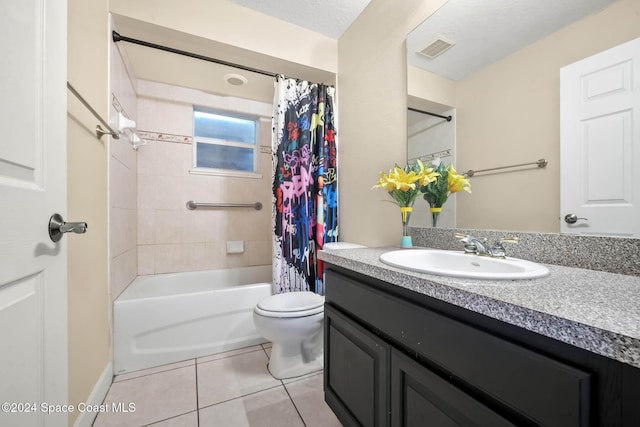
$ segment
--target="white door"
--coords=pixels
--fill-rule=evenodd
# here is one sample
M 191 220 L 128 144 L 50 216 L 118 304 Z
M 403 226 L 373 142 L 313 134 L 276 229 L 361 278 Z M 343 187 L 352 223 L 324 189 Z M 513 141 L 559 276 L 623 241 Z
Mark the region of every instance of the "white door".
M 600 235 L 640 237 L 640 39 L 636 39 L 572 64 L 561 69 L 561 232 Z
M 48 414 L 42 411 L 42 403 L 67 404 L 67 334 L 66 245 L 63 240 L 55 245 L 48 236 L 48 220 L 54 212 L 65 215 L 66 208 L 66 0 L 1 0 L 0 5 L 0 113 L 0 405 L 0 426 L 67 426 L 67 414 L 63 412 Z

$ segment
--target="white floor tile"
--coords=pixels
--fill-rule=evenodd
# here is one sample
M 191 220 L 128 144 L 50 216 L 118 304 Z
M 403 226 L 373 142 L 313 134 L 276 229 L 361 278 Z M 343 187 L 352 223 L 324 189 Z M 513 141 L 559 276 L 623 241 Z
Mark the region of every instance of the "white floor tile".
M 267 370 L 267 357 L 263 351 L 255 351 L 204 363 L 197 364 L 198 406 L 201 408 L 251 393 L 281 385 L 280 381 L 274 379 Z
M 132 402 L 135 406 L 135 412 L 105 412 L 98 415 L 94 424 L 95 427 L 116 426 L 141 426 L 159 421 L 197 410 L 195 365 L 185 367 L 113 383 L 105 399 L 105 404 L 111 407 L 112 403 L 123 403 L 126 408 Z
M 112 403 L 135 404 L 135 412 L 121 413 L 112 411 L 100 414 L 94 423 L 96 427 L 113 426 L 186 427 L 211 426 L 238 427 L 255 426 L 268 427 L 275 426 L 340 427 L 340 423 L 324 401 L 323 382 L 323 371 L 281 381 L 274 379 L 267 371 L 268 355 L 271 350 L 271 342 L 201 358 L 185 361 L 117 376 L 108 393 L 105 402 L 110 408 Z
M 237 427 L 252 427 L 256 426 L 265 427 L 290 427 L 305 426 L 282 385 L 271 389 L 259 392 L 211 406 L 200 410 L 200 427 L 207 427 L 230 426 Z
M 324 400 L 323 381 L 323 375 L 312 375 L 303 379 L 285 384 L 287 390 L 307 427 L 340 427 L 341 424 Z
M 321 370 L 319 371 L 311 372 L 311 373 L 303 375 L 298 377 L 284 379 L 280 380 L 286 385 L 290 383 L 306 379 L 313 376 L 322 375 L 323 371 Z
M 198 413 L 195 411 L 179 416 L 175 417 L 155 423 L 147 425 L 150 427 L 198 427 Z
M 267 355 L 267 356 L 270 360 L 271 355 L 272 345 L 272 343 L 267 343 L 269 344 L 263 344 L 262 346 L 264 350 Z

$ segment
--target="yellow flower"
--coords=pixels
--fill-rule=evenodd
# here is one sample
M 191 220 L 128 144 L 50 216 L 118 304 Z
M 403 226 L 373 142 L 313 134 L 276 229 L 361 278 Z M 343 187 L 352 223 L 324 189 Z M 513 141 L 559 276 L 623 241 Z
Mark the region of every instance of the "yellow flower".
M 372 189 L 379 188 L 385 189 L 401 207 L 411 207 L 416 199 L 421 193 L 421 187 L 425 184 L 435 181 L 440 174 L 435 172 L 433 168 L 425 169 L 424 164 L 418 159 L 413 165 L 408 164 L 403 168 L 396 165 L 388 174 L 381 172 L 378 182 L 374 185 Z
M 469 180 L 464 178 L 461 174 L 460 176 L 451 164 L 448 173 L 448 180 L 449 192 L 452 194 L 457 192 L 461 190 L 467 191 L 467 192 L 471 193 Z
M 395 189 L 406 192 L 410 189 L 415 190 L 416 186 L 415 182 L 420 178 L 414 171 L 407 172 L 403 169 L 399 167 L 395 167 L 389 174 L 389 181 L 395 185 Z
M 417 161 L 420 171 L 418 174 L 420 177 L 417 184 L 425 185 L 436 180 L 436 178 L 440 176 L 439 172 L 434 172 L 432 168 L 425 169 L 423 163 L 418 158 Z
M 389 181 L 389 179 L 385 173 L 381 172 L 380 173 L 380 178 L 376 185 L 371 189 L 380 188 L 382 188 L 389 192 L 396 188 L 393 182 Z

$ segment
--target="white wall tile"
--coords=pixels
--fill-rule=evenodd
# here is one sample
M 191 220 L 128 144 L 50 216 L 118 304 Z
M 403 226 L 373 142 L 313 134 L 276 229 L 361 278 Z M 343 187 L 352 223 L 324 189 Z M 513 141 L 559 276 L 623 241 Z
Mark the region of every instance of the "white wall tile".
M 110 213 L 109 217 L 110 255 L 109 291 L 112 302 L 137 276 L 137 162 L 136 153 L 127 140 L 110 138 L 109 187 Z M 116 45 L 112 43 L 111 52 L 110 77 L 110 87 L 118 105 L 125 111 L 127 116 L 135 120 L 137 107 L 137 103 L 135 91 L 124 64 Z M 111 104 L 109 122 L 112 127 L 117 130 L 117 109 Z
M 227 268 L 238 268 L 245 267 L 249 266 L 249 257 L 246 252 L 242 254 L 228 254 L 226 257 Z
M 156 144 L 156 148 L 154 170 L 154 175 L 177 176 L 187 176 L 189 169 L 184 166 L 188 164 L 187 155 L 190 155 L 189 146 L 185 144 L 180 144 L 171 142 L 157 141 Z
M 163 244 L 161 245 L 156 245 L 156 252 L 155 257 L 156 269 L 155 267 L 156 274 L 188 271 L 186 255 L 184 248 L 182 244 Z
M 138 204 L 137 231 L 140 257 L 139 264 L 139 274 L 157 273 L 258 265 L 271 262 L 271 154 L 260 154 L 260 169 L 263 173 L 263 179 L 256 179 L 190 174 L 193 147 L 189 145 L 163 141 L 154 141 L 140 148 L 137 155 L 138 189 Z M 192 136 L 192 107 L 184 102 L 187 98 L 175 97 L 185 89 L 175 87 L 151 85 L 156 91 L 142 96 L 137 103 L 138 129 L 153 132 Z M 248 209 L 213 209 L 190 211 L 184 207 L 188 200 L 207 203 L 253 203 L 259 201 L 264 205 L 263 210 L 259 211 Z M 245 255 L 226 255 L 226 240 L 242 240 L 247 242 Z M 270 145 L 270 119 L 261 120 L 260 145 Z M 167 102 L 160 100 L 164 96 L 175 99 Z M 146 245 L 155 245 L 153 251 Z M 201 102 L 193 101 L 199 105 L 208 105 Z
M 184 248 L 186 259 L 186 263 L 188 271 L 206 270 L 211 268 L 210 266 L 212 263 L 208 253 L 207 252 L 206 243 L 190 243 L 184 244 Z
M 155 211 L 150 209 L 139 209 L 137 217 L 137 244 L 142 245 L 155 244 Z
M 137 97 L 133 83 L 128 74 L 117 44 L 113 43 L 111 46 L 111 68 L 110 81 L 112 93 L 116 96 L 120 105 L 131 119 L 136 120 L 137 102 Z
M 121 138 L 117 140 L 110 137 L 110 143 L 111 153 L 112 157 L 118 160 L 124 164 L 129 170 L 135 171 L 137 167 L 137 159 L 136 152 L 133 148 L 128 139 Z
M 151 175 L 138 175 L 137 194 L 137 201 L 138 209 L 143 210 L 147 210 L 154 209 L 154 202 L 155 188 L 157 184 L 155 176 Z
M 246 246 L 246 250 L 248 257 L 248 266 L 264 265 L 268 265 L 272 263 L 272 246 L 270 241 L 245 241 Z
M 227 263 L 226 248 L 226 242 L 210 242 L 206 244 L 205 249 L 207 253 L 208 264 L 210 269 L 222 269 L 228 267 Z
M 256 179 L 246 178 L 226 178 L 224 184 L 226 201 L 232 203 L 253 203 L 258 200 L 253 200 L 255 197 L 255 192 L 254 188 L 259 185 L 260 181 Z
M 110 234 L 111 238 L 110 245 L 111 258 L 117 256 L 135 247 L 137 243 L 137 218 L 136 211 L 132 209 L 111 208 L 110 213 Z
M 273 165 L 272 164 L 272 159 L 270 154 L 266 154 L 262 153 L 264 154 L 260 154 L 260 168 L 259 170 L 262 175 L 262 179 L 266 181 L 270 186 L 271 182 L 271 177 Z
M 205 229 L 203 231 L 207 242 L 226 242 L 229 238 L 229 218 L 233 215 L 233 211 L 226 209 L 221 209 L 217 210 L 212 210 L 206 211 L 207 213 L 205 224 Z
M 183 160 L 183 169 L 186 173 L 193 168 L 193 148 L 192 144 L 179 144 L 182 152 L 181 157 Z
M 235 209 L 228 213 L 227 228 L 226 232 L 227 234 L 227 240 L 250 240 L 253 236 L 251 232 L 252 225 L 249 223 L 250 213 L 243 209 Z
M 117 256 L 111 260 L 111 269 L 110 273 L 111 277 L 110 284 L 110 290 L 111 302 L 137 277 L 137 252 L 136 248 L 132 248 L 132 249 Z
M 184 188 L 183 184 L 187 177 L 176 176 L 154 175 L 153 190 L 153 209 L 172 210 L 179 210 L 186 209 L 186 204 L 187 200 L 184 195 Z
M 212 202 L 210 203 L 226 202 L 226 180 L 227 178 L 219 176 L 201 175 L 195 175 L 189 174 L 186 179 L 185 192 L 185 196 L 190 200 L 194 200 L 200 202 Z
M 111 207 L 134 209 L 137 208 L 136 192 L 137 172 L 126 167 L 122 162 L 115 158 L 111 158 L 110 165 L 109 190 L 110 194 L 110 203 Z
M 157 141 L 149 141 L 146 145 L 140 146 L 137 153 L 137 171 L 138 175 L 153 175 L 155 170 L 155 164 Z
M 189 105 L 181 103 L 167 102 L 155 99 L 139 98 L 137 107 L 138 109 L 138 129 L 148 131 L 180 135 L 192 135 L 193 123 L 193 107 Z
M 188 210 L 181 213 L 177 219 L 180 221 L 181 229 L 182 242 L 187 243 L 203 243 L 207 241 L 207 236 L 210 230 L 209 229 L 215 225 L 212 219 L 217 213 L 209 210 L 198 210 L 190 211 Z M 218 241 L 223 239 L 217 239 Z
M 148 275 L 155 274 L 155 245 L 139 245 L 137 249 L 138 251 L 138 275 Z
M 155 243 L 159 244 L 182 243 L 182 225 L 181 220 L 183 216 L 181 211 L 163 210 L 155 210 Z

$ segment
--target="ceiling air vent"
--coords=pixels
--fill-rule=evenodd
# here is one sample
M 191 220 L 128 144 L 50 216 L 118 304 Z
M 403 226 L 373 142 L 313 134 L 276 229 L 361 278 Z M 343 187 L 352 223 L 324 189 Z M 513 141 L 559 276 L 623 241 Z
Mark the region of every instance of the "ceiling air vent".
M 426 47 L 417 53 L 425 56 L 430 59 L 433 59 L 441 54 L 456 44 L 452 41 L 442 36 L 438 36 L 437 38 Z

